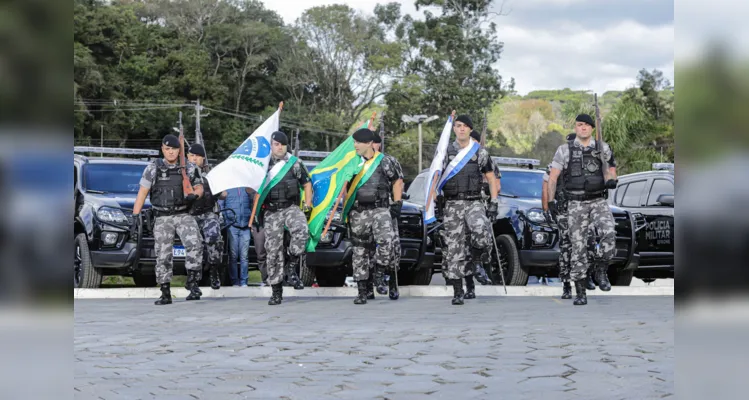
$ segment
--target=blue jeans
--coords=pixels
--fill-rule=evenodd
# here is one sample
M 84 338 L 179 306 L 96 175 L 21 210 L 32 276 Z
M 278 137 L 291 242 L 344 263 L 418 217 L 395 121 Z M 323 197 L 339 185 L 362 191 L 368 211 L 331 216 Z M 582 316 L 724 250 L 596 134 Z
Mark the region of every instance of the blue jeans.
M 229 276 L 233 285 L 238 285 L 247 284 L 248 276 L 248 256 L 251 233 L 250 229 L 241 229 L 230 225 L 229 230 Z M 240 261 L 239 278 L 237 275 L 237 261 L 238 257 Z

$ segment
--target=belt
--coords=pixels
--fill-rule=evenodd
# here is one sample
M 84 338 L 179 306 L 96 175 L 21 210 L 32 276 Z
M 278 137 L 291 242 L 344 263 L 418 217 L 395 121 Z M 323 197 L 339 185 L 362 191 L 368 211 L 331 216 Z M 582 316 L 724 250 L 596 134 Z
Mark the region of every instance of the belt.
M 185 214 L 189 213 L 187 209 L 177 210 L 158 210 L 154 209 L 153 212 L 154 216 L 156 217 L 171 216 L 176 215 Z
M 387 202 L 381 201 L 383 202 L 379 201 L 372 203 L 366 203 L 362 204 L 357 201 L 353 206 L 352 209 L 356 211 L 369 210 L 379 208 L 387 208 L 388 206 Z
M 605 192 L 597 192 L 599 193 L 583 194 L 573 194 L 569 193 L 565 194 L 565 196 L 566 200 L 577 201 L 584 201 L 597 199 L 606 197 L 605 196 Z
M 276 211 L 290 207 L 294 205 L 295 205 L 295 203 L 289 202 L 277 202 L 275 203 L 266 203 L 263 205 L 263 209 L 267 211 Z
M 480 200 L 481 198 L 481 193 L 459 193 L 459 194 L 452 196 L 448 196 L 446 195 L 444 196 L 445 200 Z

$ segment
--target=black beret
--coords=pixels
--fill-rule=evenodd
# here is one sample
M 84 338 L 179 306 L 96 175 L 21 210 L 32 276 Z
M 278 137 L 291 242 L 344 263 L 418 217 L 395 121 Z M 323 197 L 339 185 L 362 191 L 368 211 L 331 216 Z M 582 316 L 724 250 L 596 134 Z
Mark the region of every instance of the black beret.
M 373 137 L 373 142 L 376 143 L 381 143 L 382 141 L 382 139 L 379 134 L 375 134 Z
M 358 130 L 353 134 L 353 136 L 354 140 L 361 143 L 373 142 L 374 140 L 374 136 L 375 136 L 373 132 L 367 128 L 362 128 Z
M 206 152 L 202 144 L 194 144 L 189 148 L 188 153 L 200 156 L 205 158 L 206 156 Z
M 456 119 L 456 121 L 459 121 L 463 123 L 469 127 L 469 128 L 473 129 L 473 124 L 471 119 L 470 116 L 466 115 L 459 115 Z
M 567 141 L 574 140 L 576 137 L 576 133 L 570 133 L 572 134 L 567 135 L 566 139 Z
M 470 136 L 476 140 L 476 141 L 480 142 L 481 138 L 481 134 L 474 130 L 471 131 Z
M 578 122 L 583 122 L 593 127 L 595 127 L 595 123 L 593 119 L 590 115 L 586 114 L 579 114 L 576 118 L 577 123 Z
M 280 131 L 277 131 L 272 134 L 271 139 L 283 145 L 288 145 L 288 138 L 286 134 Z
M 179 138 L 172 134 L 168 134 L 162 139 L 162 144 L 172 148 L 180 148 Z

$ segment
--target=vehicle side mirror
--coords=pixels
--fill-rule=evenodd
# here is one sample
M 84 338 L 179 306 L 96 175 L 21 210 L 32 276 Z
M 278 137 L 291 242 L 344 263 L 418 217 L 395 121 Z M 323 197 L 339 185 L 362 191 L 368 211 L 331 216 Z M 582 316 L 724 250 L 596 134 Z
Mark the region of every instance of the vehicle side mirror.
M 658 197 L 657 201 L 660 205 L 672 207 L 674 206 L 674 195 L 672 194 L 663 194 Z

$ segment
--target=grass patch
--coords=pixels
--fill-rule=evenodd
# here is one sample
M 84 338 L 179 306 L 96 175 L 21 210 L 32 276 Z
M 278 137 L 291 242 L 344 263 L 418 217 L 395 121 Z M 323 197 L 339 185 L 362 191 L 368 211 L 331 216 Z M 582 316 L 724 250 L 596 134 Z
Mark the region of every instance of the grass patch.
M 101 288 L 112 288 L 135 287 L 132 277 L 114 276 L 105 276 L 102 282 Z M 187 276 L 176 275 L 172 277 L 171 286 L 174 287 L 184 287 L 186 282 Z M 251 270 L 248 274 L 248 283 L 261 283 L 261 274 L 259 270 Z M 210 273 L 206 271 L 205 274 Z

